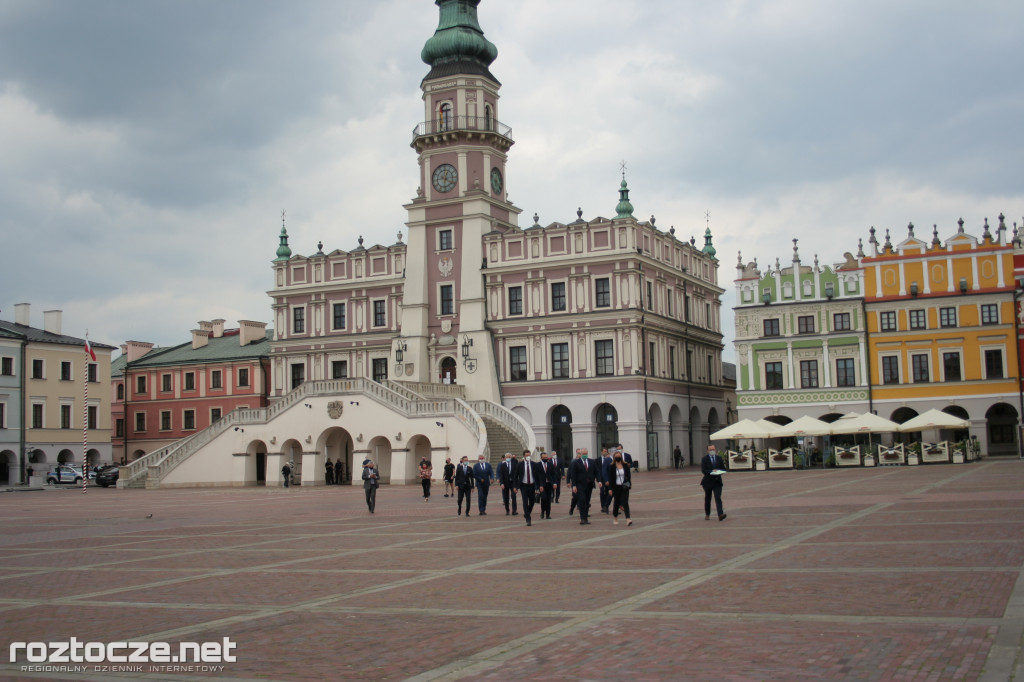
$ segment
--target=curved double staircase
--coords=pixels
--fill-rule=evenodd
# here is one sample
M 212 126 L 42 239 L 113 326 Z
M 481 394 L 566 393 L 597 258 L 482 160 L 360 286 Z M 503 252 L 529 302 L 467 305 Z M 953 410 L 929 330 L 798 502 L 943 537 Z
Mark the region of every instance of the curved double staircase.
M 381 383 L 365 378 L 307 381 L 266 408 L 234 410 L 209 427 L 148 454 L 120 468 L 118 488 L 159 488 L 161 482 L 170 472 L 225 432 L 236 427 L 268 424 L 289 410 L 302 406 L 302 401 L 317 397 L 356 397 L 377 402 L 402 418 L 454 418 L 474 436 L 477 446 L 476 456 L 483 454 L 494 464 L 505 451 L 535 450 L 536 439 L 531 427 L 517 415 L 500 404 L 489 401 L 465 401 L 464 386 L 386 381 Z

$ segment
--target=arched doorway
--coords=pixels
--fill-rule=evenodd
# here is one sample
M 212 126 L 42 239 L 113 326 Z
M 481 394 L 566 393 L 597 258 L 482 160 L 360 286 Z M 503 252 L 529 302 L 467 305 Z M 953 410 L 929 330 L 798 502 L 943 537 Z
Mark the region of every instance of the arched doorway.
M 1018 413 L 1011 405 L 1004 403 L 996 403 L 986 413 L 988 447 L 987 448 L 987 455 L 1012 455 L 1017 454 L 1016 428 L 1018 421 Z
M 18 483 L 18 467 L 16 454 L 10 450 L 5 450 L 0 453 L 0 482 L 10 485 Z
M 146 455 L 145 454 L 144 450 L 138 449 L 133 452 L 130 457 L 129 461 L 134 461 Z
M 968 412 L 963 407 L 956 405 L 951 405 L 942 409 L 943 412 L 965 420 L 970 420 Z M 952 431 L 952 439 L 954 442 L 967 441 L 970 437 L 969 429 L 956 429 Z
M 441 369 L 440 376 L 442 384 L 455 384 L 456 382 L 457 363 L 455 359 L 449 356 L 447 356 L 441 360 Z
M 419 465 L 422 460 L 428 460 L 433 468 L 432 453 L 432 446 L 430 441 L 426 436 L 420 435 L 415 435 L 407 441 L 408 454 L 406 468 L 406 479 L 411 482 L 419 482 Z M 440 478 L 439 471 L 434 473 L 435 477 Z
M 390 442 L 386 437 L 379 436 L 372 439 L 367 446 L 370 453 L 370 457 L 375 463 L 379 472 L 381 483 L 390 483 L 392 474 L 391 466 L 392 460 L 392 446 Z
M 75 463 L 74 453 L 69 449 L 62 449 L 58 454 L 57 460 L 58 464 L 66 465 Z
M 890 419 L 898 424 L 902 424 L 919 415 L 917 411 L 908 407 L 900 407 L 893 412 Z M 901 432 L 894 435 L 894 442 L 899 443 L 908 444 L 922 441 L 923 437 L 922 432 L 918 431 L 916 432 Z
M 295 439 L 288 439 L 281 445 L 282 465 L 287 463 L 291 469 L 291 485 L 301 485 L 302 477 L 302 447 L 300 442 Z M 282 474 L 280 470 L 269 474 L 277 477 L 281 481 Z
M 669 411 L 670 445 L 673 455 L 673 467 L 677 468 L 684 465 L 687 454 L 685 451 L 685 445 L 682 441 L 682 425 L 683 419 L 679 405 L 673 404 Z M 678 447 L 680 451 L 679 458 L 675 457 L 675 449 Z
M 657 430 L 664 421 L 662 411 L 658 404 L 651 404 L 647 414 L 645 445 L 646 455 L 646 466 L 649 470 L 658 469 L 660 466 L 660 451 L 658 434 Z
M 617 411 L 613 406 L 607 403 L 603 403 L 597 407 L 595 417 L 596 419 L 597 453 L 591 453 L 592 458 L 600 455 L 600 449 L 619 442 L 617 422 Z
M 88 467 L 94 467 L 100 465 L 100 452 L 96 449 L 89 449 L 86 455 L 86 459 Z
M 563 405 L 557 405 L 552 409 L 550 418 L 551 434 L 551 447 L 559 456 L 561 462 L 571 461 L 573 450 L 572 423 L 572 415 L 570 409 Z
M 266 486 L 266 475 L 267 445 L 261 440 L 256 440 L 249 443 L 246 451 L 249 456 L 246 464 L 245 483 L 248 484 L 253 480 L 257 486 Z

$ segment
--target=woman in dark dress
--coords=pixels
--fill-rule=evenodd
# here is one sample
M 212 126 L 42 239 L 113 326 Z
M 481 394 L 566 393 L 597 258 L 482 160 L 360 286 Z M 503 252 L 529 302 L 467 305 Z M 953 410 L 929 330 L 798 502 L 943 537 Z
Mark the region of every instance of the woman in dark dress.
M 629 497 L 631 486 L 631 473 L 629 465 L 623 461 L 621 451 L 616 451 L 613 461 L 608 470 L 608 483 L 613 499 L 613 525 L 619 525 L 618 517 L 620 509 L 623 511 L 628 525 L 632 525 L 629 507 Z

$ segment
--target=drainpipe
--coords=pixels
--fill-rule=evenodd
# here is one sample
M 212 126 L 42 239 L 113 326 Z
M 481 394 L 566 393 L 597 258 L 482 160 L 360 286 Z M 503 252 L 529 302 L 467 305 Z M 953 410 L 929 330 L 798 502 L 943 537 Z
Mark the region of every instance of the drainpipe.
M 21 402 L 19 431 L 20 431 L 19 453 L 20 467 L 18 479 L 27 485 L 28 483 L 26 468 L 26 456 L 27 438 L 26 427 L 27 423 L 26 414 L 28 403 L 26 374 L 27 362 L 27 348 L 28 342 L 27 337 L 23 337 L 21 344 L 21 359 L 20 378 Z M 43 475 L 47 473 L 44 470 Z
M 869 339 L 869 328 L 866 311 L 866 298 L 861 298 L 862 308 L 862 323 L 864 328 L 865 342 L 865 368 L 868 390 L 869 412 L 874 414 L 873 405 L 873 383 L 871 379 L 871 355 Z
M 1020 410 L 1019 414 L 1017 438 L 1018 446 L 1018 455 L 1020 459 L 1024 459 L 1024 445 L 1021 438 L 1022 433 L 1021 420 L 1024 419 L 1024 385 L 1022 385 L 1022 362 L 1020 350 L 1020 329 L 1019 318 L 1017 312 L 1017 307 L 1021 293 L 1024 293 L 1017 283 L 1013 294 L 1014 306 L 1013 310 L 1017 361 L 1017 377 L 1019 406 Z
M 123 450 L 121 466 L 127 465 L 129 461 L 129 431 L 130 433 L 129 413 L 130 389 L 131 385 L 129 373 L 129 364 L 127 357 L 123 374 L 123 388 L 124 392 L 123 411 Z

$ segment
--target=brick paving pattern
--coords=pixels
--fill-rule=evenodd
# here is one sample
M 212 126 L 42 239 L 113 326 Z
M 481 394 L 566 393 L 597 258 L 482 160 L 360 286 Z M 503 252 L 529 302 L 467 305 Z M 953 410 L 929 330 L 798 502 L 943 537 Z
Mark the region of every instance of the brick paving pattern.
M 456 517 L 454 499 L 436 495 L 424 504 L 418 486 L 381 488 L 375 516 L 366 513 L 361 487 L 140 490 L 89 489 L 0 494 L 0 627 L 6 651 L 11 641 L 215 641 L 231 637 L 238 660 L 217 673 L 148 671 L 128 673 L 39 671 L 22 670 L 26 661 L 0 662 L 0 679 L 99 680 L 557 680 L 1017 680 L 1024 682 L 1021 654 L 1024 626 L 1024 462 L 989 460 L 965 465 L 731 473 L 725 485 L 726 522 L 704 521 L 697 471 L 648 472 L 637 475 L 631 501 L 635 526 L 615 525 L 599 510 L 590 526 L 579 526 L 564 496 L 550 521 L 506 516 L 492 497 L 488 516 Z

